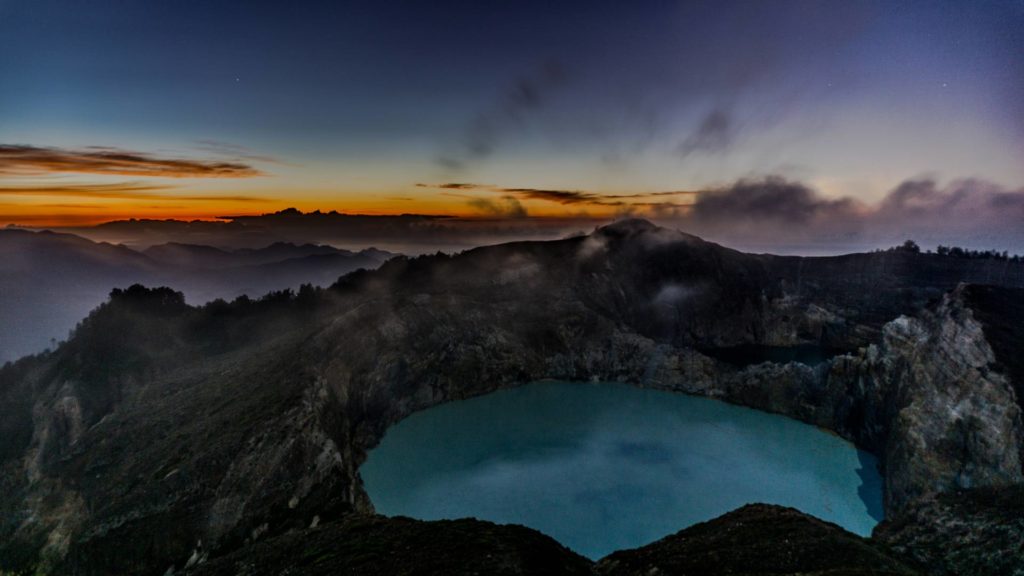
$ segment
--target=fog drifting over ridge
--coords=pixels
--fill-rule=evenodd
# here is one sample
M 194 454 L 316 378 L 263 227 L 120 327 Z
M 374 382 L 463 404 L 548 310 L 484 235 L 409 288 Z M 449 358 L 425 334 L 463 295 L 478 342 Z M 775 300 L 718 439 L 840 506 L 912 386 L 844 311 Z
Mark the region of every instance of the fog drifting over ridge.
M 597 226 L 619 218 L 642 217 L 740 250 L 804 255 L 845 253 L 888 247 L 912 238 L 927 250 L 941 244 L 1024 254 L 1024 188 L 1013 189 L 981 179 L 963 179 L 942 183 L 930 178 L 904 180 L 876 203 L 868 203 L 852 197 L 829 198 L 807 183 L 775 176 L 739 180 L 728 185 L 703 190 L 613 194 L 582 190 L 553 190 L 493 186 L 468 183 L 420 184 L 447 190 L 464 197 L 467 208 L 478 216 L 468 217 L 410 214 L 380 216 L 290 209 L 256 216 L 226 216 L 220 221 L 138 220 L 116 221 L 93 227 L 64 229 L 91 239 L 120 243 L 139 248 L 172 241 L 232 248 L 259 248 L 274 242 L 321 243 L 349 249 L 372 246 L 413 255 L 438 251 L 453 252 L 481 245 L 523 240 L 543 240 L 590 232 Z M 532 216 L 525 202 L 538 200 L 564 206 L 566 217 Z M 615 217 L 596 217 L 587 208 L 614 209 Z
M 904 181 L 877 203 L 870 204 L 850 197 L 826 198 L 805 184 L 776 177 L 759 180 L 742 180 L 730 186 L 701 194 L 691 208 L 668 219 L 688 231 L 706 238 L 749 250 L 776 251 L 800 250 L 827 253 L 860 250 L 888 246 L 905 239 L 913 239 L 928 249 L 940 244 L 951 244 L 978 249 L 986 248 L 1018 252 L 1024 250 L 1024 189 L 1013 190 L 979 179 L 962 179 L 943 184 L 927 178 Z

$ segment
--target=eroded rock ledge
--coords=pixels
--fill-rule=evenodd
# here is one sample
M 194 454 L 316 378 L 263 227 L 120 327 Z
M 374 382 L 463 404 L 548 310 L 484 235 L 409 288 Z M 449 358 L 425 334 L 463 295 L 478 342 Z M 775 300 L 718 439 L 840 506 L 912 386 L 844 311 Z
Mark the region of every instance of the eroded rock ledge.
M 458 255 L 393 260 L 375 272 L 353 273 L 328 290 L 295 298 L 280 294 L 257 302 L 188 307 L 172 290 L 129 289 L 93 313 L 56 352 L 22 360 L 0 371 L 0 569 L 45 573 L 163 573 L 294 540 L 315 522 L 327 527 L 373 510 L 358 479 L 358 466 L 390 425 L 418 409 L 544 378 L 618 381 L 721 398 L 826 427 L 881 455 L 886 483 L 887 539 L 937 573 L 957 567 L 957 560 L 913 531 L 933 529 L 985 558 L 989 546 L 966 531 L 939 530 L 945 513 L 908 516 L 956 489 L 1010 490 L 1021 483 L 1021 418 L 1009 350 L 1018 349 L 970 288 L 957 284 L 992 277 L 984 262 L 897 252 L 830 258 L 787 258 L 743 254 L 676 232 L 628 223 L 604 228 L 587 237 L 484 248 Z M 790 345 L 808 343 L 851 351 L 819 366 L 765 363 L 738 369 L 696 350 L 737 345 Z M 1009 285 L 1024 286 L 1024 268 L 1004 269 L 998 275 Z M 1015 301 L 1019 292 L 995 287 L 995 301 Z M 992 518 L 979 498 L 969 518 Z M 1021 551 L 1011 551 L 1012 564 L 1022 565 Z

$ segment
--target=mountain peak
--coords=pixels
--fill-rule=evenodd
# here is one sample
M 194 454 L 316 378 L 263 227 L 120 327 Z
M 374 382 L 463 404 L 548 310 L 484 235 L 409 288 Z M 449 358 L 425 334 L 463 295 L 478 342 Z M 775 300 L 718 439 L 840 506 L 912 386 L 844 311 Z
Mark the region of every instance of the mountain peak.
M 645 219 L 639 218 L 627 218 L 612 223 L 599 228 L 599 232 L 607 236 L 624 237 L 656 230 L 660 227 Z

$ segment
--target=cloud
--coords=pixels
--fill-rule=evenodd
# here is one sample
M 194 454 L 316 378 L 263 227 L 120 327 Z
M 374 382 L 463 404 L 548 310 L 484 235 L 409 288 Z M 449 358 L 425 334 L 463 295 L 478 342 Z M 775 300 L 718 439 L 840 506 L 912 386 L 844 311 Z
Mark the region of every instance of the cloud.
M 711 224 L 720 222 L 733 223 L 738 221 L 779 222 L 788 225 L 808 225 L 822 219 L 834 220 L 854 215 L 858 204 L 854 200 L 847 198 L 831 200 L 820 197 L 816 192 L 803 184 L 789 181 L 780 177 L 769 177 L 762 180 L 741 180 L 726 188 L 707 191 L 697 196 L 690 215 L 696 221 Z
M 168 186 L 151 185 L 134 182 L 122 182 L 106 184 L 76 184 L 24 186 L 0 186 L 0 196 L 54 196 L 84 198 L 143 200 L 204 201 L 265 202 L 272 199 L 264 197 L 213 195 L 194 195 L 160 194 L 159 191 L 173 189 Z
M 832 199 L 824 197 L 807 185 L 775 176 L 759 179 L 744 179 L 727 186 L 706 190 L 696 196 L 695 201 L 684 210 L 663 210 L 666 219 L 674 225 L 686 231 L 706 238 L 740 247 L 755 248 L 810 243 L 830 244 L 860 241 L 870 209 L 851 198 Z
M 646 217 L 703 237 L 742 248 L 763 250 L 808 248 L 817 250 L 844 249 L 855 250 L 885 246 L 912 238 L 924 244 L 959 243 L 976 248 L 994 248 L 1024 251 L 1024 191 L 1014 190 L 978 179 L 956 180 L 942 187 L 932 179 L 915 179 L 902 182 L 877 203 L 866 203 L 851 197 L 829 198 L 805 183 L 774 176 L 752 179 L 742 179 L 728 185 L 710 189 L 618 194 L 591 191 L 495 186 L 469 183 L 421 184 L 443 190 L 442 194 L 468 199 L 477 209 L 493 216 L 516 213 L 507 205 L 508 199 L 552 202 L 570 208 L 602 207 L 614 209 L 614 217 Z M 478 197 L 477 193 L 502 194 L 502 202 Z M 582 212 L 571 216 L 585 219 L 590 217 Z
M 721 108 L 715 108 L 706 115 L 697 127 L 695 131 L 680 143 L 677 149 L 680 155 L 684 158 L 695 152 L 720 153 L 729 149 L 733 144 L 736 134 L 736 127 L 731 115 Z
M 879 205 L 875 215 L 878 225 L 901 226 L 911 230 L 940 230 L 968 233 L 1012 231 L 1024 237 L 1024 189 L 1010 190 L 992 183 L 976 179 L 955 180 L 942 188 L 932 179 L 907 180 L 893 190 Z
M 773 176 L 757 179 L 745 179 L 714 189 L 601 196 L 597 199 L 624 195 L 621 205 L 614 205 L 615 217 L 646 217 L 667 228 L 674 228 L 739 249 L 788 253 L 833 253 L 859 251 L 896 245 L 911 237 L 926 248 L 941 244 L 1024 253 L 1024 189 L 1011 189 L 983 180 L 957 180 L 944 185 L 929 179 L 906 180 L 874 204 L 864 203 L 848 197 L 829 198 L 805 183 Z M 317 212 L 304 214 L 294 209 L 260 216 L 226 217 L 220 222 L 123 222 L 80 231 L 92 237 L 142 244 L 182 241 L 235 247 L 264 245 L 276 241 L 327 243 L 353 248 L 372 245 L 414 254 L 526 239 L 552 239 L 609 222 L 611 216 L 589 216 L 584 210 L 596 192 L 513 188 L 476 187 L 466 183 L 461 189 L 441 192 L 459 198 L 475 211 L 475 217 L 462 218 L 421 215 L 379 216 Z M 164 196 L 129 182 L 119 191 L 77 187 L 55 187 L 87 195 L 115 193 L 164 199 L 180 198 L 169 194 Z M 542 197 L 552 202 L 567 202 L 563 216 L 531 217 L 523 200 Z M 597 252 L 600 246 L 587 244 L 580 257 Z M 14 221 L 26 221 L 25 217 L 9 217 Z
M 160 158 L 144 153 L 104 147 L 92 147 L 78 150 L 24 145 L 0 145 L 0 175 L 29 176 L 58 173 L 77 173 L 107 175 L 178 178 L 245 178 L 265 175 L 246 163 L 208 160 Z
M 925 244 L 952 243 L 978 248 L 1024 250 L 1024 189 L 1012 190 L 993 183 L 974 179 L 956 180 L 942 187 L 932 179 L 909 180 L 899 184 L 876 204 L 867 204 L 849 197 L 827 198 L 805 184 L 775 177 L 757 180 L 741 180 L 729 186 L 707 191 L 697 196 L 693 205 L 669 221 L 673 224 L 697 235 L 740 246 L 794 246 L 798 245 L 868 247 L 886 246 L 910 237 Z
M 686 285 L 678 283 L 669 283 L 662 286 L 652 301 L 656 304 L 671 307 L 676 307 L 680 304 L 691 298 L 699 292 L 696 288 Z
M 130 182 L 121 182 L 108 184 L 84 184 L 80 185 L 70 184 L 26 186 L 0 186 L 0 196 L 61 196 L 91 198 L 129 198 L 136 197 L 149 198 L 154 196 L 153 191 L 166 190 L 170 187 L 159 185 L 153 185 Z
M 492 217 L 515 219 L 527 218 L 528 214 L 526 210 L 516 198 L 512 196 L 504 196 L 499 200 L 495 200 L 483 198 L 474 198 L 468 201 L 469 205 L 485 215 Z
M 236 144 L 210 139 L 201 139 L 195 141 L 195 149 L 217 155 L 249 160 L 278 164 L 287 164 L 279 159 L 266 155 L 257 153 L 256 151 L 248 147 Z
M 487 186 L 469 183 L 446 183 L 436 184 L 416 183 L 415 187 L 434 188 L 453 190 L 478 189 L 491 187 Z
M 622 203 L 615 201 L 609 202 L 604 200 L 600 194 L 590 192 L 566 190 L 556 190 L 525 188 L 502 188 L 501 191 L 516 195 L 522 199 L 542 200 L 556 203 L 564 205 L 583 204 L 616 205 Z
M 467 183 L 449 183 L 433 184 L 417 183 L 416 186 L 446 190 L 482 191 L 495 192 L 515 197 L 521 200 L 542 200 L 564 205 L 626 206 L 625 200 L 636 200 L 648 198 L 665 197 L 692 196 L 700 193 L 698 191 L 678 190 L 623 194 L 611 194 L 587 191 L 532 188 L 516 188 Z M 631 202 L 630 205 L 645 206 L 663 205 L 682 206 L 674 203 Z M 464 197 L 471 197 L 467 195 L 443 192 L 442 194 Z
M 616 199 L 627 198 L 645 198 L 650 197 L 677 196 L 695 196 L 700 194 L 701 190 L 675 190 L 671 191 L 664 191 L 641 193 L 636 193 L 621 195 L 604 195 L 603 198 L 612 198 Z
M 520 77 L 514 80 L 491 107 L 480 112 L 465 128 L 453 148 L 440 154 L 436 161 L 440 166 L 448 170 L 461 170 L 471 163 L 490 156 L 506 133 L 522 125 L 529 114 L 542 108 L 546 103 L 551 93 L 565 82 L 567 75 L 563 66 L 555 62 L 547 62 L 529 74 Z

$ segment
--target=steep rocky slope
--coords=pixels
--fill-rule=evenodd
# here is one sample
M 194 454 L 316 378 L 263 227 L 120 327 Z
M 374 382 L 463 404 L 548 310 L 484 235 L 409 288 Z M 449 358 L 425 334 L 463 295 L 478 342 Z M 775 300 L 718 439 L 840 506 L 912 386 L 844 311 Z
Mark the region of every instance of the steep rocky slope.
M 943 298 L 938 305 L 915 318 L 901 317 L 885 325 L 882 341 L 855 358 L 838 360 L 830 377 L 854 381 L 867 392 L 863 406 L 866 421 L 879 425 L 877 444 L 886 465 L 886 501 L 891 512 L 907 507 L 917 498 L 956 488 L 1010 485 L 1024 481 L 1020 456 L 1024 440 L 1020 407 L 1009 377 L 995 369 L 996 358 L 982 327 L 966 304 L 964 290 L 959 288 Z M 857 422 L 850 422 L 850 431 L 856 430 Z
M 879 454 L 885 468 L 887 513 L 893 522 L 951 489 L 981 486 L 1008 487 L 1021 482 L 1019 402 L 999 351 L 1009 346 L 974 314 L 973 288 L 956 289 L 960 281 L 981 281 L 993 272 L 977 262 L 901 252 L 804 259 L 744 254 L 641 222 L 627 221 L 579 238 L 476 249 L 459 255 L 392 260 L 376 271 L 348 274 L 330 289 L 194 308 L 169 289 L 119 291 L 78 328 L 74 337 L 54 352 L 19 361 L 0 370 L 0 479 L 0 568 L 48 573 L 162 573 L 171 565 L 180 571 L 191 559 L 250 553 L 252 543 L 291 542 L 316 519 L 326 526 L 371 509 L 356 470 L 389 425 L 418 409 L 543 378 L 619 381 L 709 396 L 784 414 L 828 428 Z M 813 367 L 797 363 L 728 364 L 700 351 L 732 346 L 813 344 L 849 352 Z M 1006 284 L 1024 285 L 1021 267 L 1001 269 Z M 948 569 L 945 557 L 925 556 L 934 570 Z

